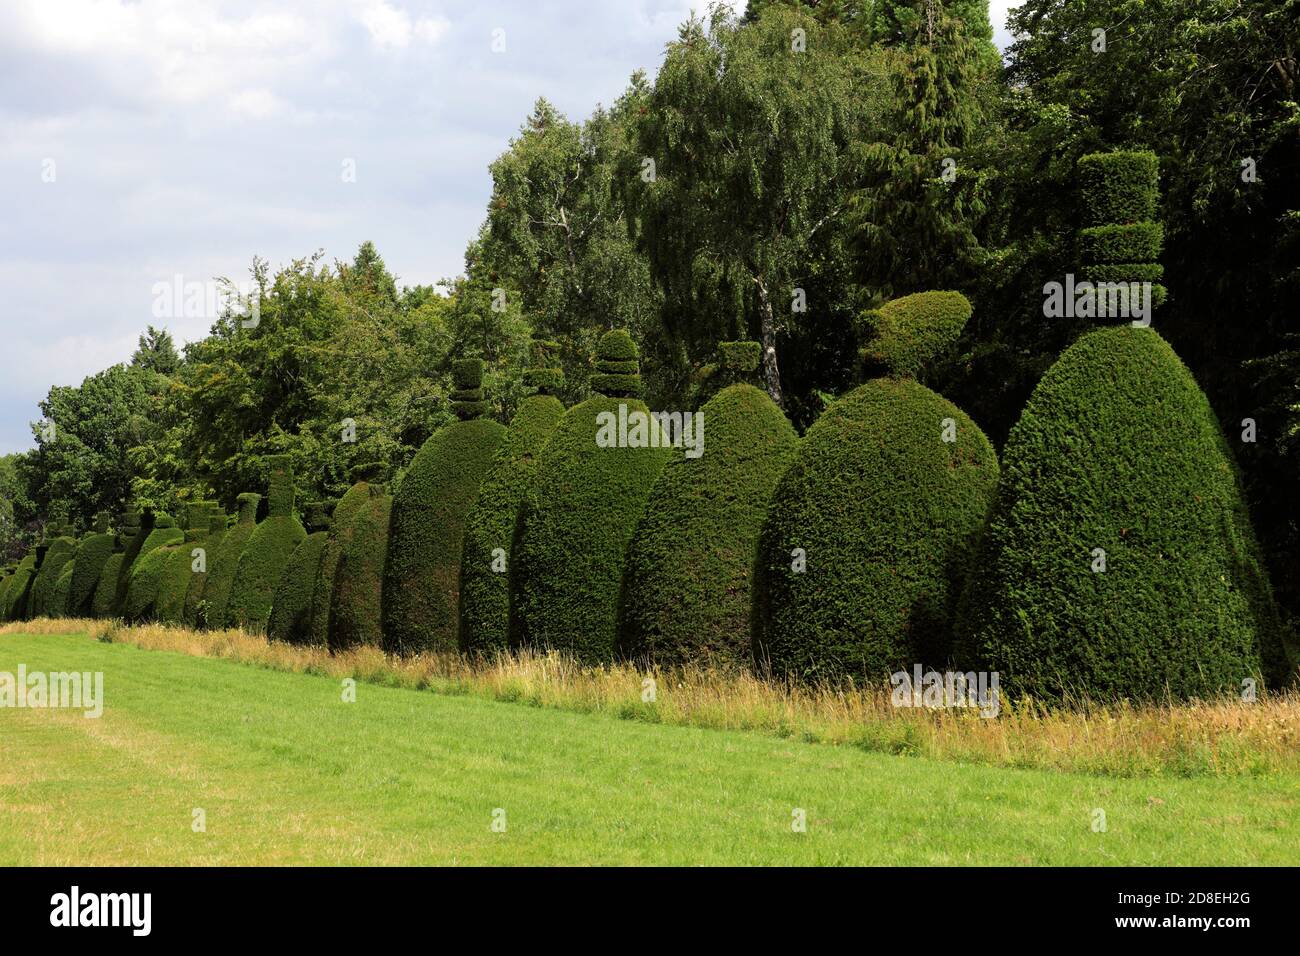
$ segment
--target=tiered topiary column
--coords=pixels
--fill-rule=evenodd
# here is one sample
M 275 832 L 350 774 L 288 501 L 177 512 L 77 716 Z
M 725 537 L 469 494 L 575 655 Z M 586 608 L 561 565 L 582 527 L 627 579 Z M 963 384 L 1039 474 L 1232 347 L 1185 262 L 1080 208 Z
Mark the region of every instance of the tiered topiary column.
M 558 649 L 588 664 L 612 660 L 615 653 L 619 595 L 627 549 L 651 489 L 669 455 L 647 406 L 636 397 L 640 390 L 636 346 L 624 330 L 606 333 L 599 342 L 597 371 L 591 385 L 601 393 L 569 410 L 546 443 L 521 509 L 520 526 L 510 570 L 510 644 Z M 598 437 L 610 422 L 641 420 L 644 415 L 645 426 L 603 444 Z
M 555 343 L 539 342 L 534 343 L 535 366 L 525 371 L 525 384 L 538 388 L 536 393 L 522 400 L 484 478 L 475 503 L 467 517 L 462 560 L 460 644 L 463 650 L 485 655 L 508 648 L 509 614 L 509 565 L 520 504 L 536 470 L 541 451 L 566 412 L 563 403 L 554 395 L 563 387 L 563 370 L 551 366 L 556 349 Z
M 435 432 L 417 454 L 395 494 L 391 509 L 391 533 L 383 591 L 383 633 L 385 649 L 399 654 L 431 650 L 456 651 L 458 646 L 461 563 L 465 521 L 478 493 L 480 483 L 507 431 L 501 424 L 480 417 L 488 410 L 481 391 L 482 362 L 476 358 L 454 363 L 453 409 L 460 421 Z
M 306 532 L 294 513 L 295 490 L 290 459 L 285 454 L 268 458 L 270 467 L 268 516 L 253 532 L 239 559 L 225 617 L 226 625 L 264 632 L 269 617 L 274 593 L 294 551 L 306 537 Z
M 1134 284 L 1150 283 L 1151 307 L 1162 305 L 1168 293 L 1162 284 L 1163 266 L 1158 262 L 1163 241 L 1163 228 L 1156 219 L 1159 197 L 1157 156 L 1150 152 L 1090 153 L 1079 160 L 1078 169 L 1081 186 L 1081 206 L 1087 226 L 1079 232 L 1081 254 L 1084 262 L 1083 279 L 1096 284 L 1121 284 L 1120 295 L 1129 295 Z M 1127 302 L 1128 309 L 1116 309 L 1106 295 L 1099 294 L 1094 316 L 1100 323 L 1129 321 L 1136 302 Z

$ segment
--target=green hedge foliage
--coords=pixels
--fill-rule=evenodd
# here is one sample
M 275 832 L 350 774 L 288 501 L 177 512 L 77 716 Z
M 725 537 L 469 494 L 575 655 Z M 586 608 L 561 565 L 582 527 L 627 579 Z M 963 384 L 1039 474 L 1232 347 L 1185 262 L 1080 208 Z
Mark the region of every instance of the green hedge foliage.
M 259 631 L 265 630 L 270 614 L 275 590 L 295 550 L 307 536 L 305 530 L 293 513 L 294 495 L 293 479 L 287 456 L 272 456 L 269 498 L 270 510 L 266 519 L 256 526 L 239 558 L 225 616 L 226 626 Z
M 124 556 L 119 568 L 119 576 L 116 583 L 112 609 L 112 615 L 119 618 L 122 614 L 129 586 L 131 570 L 155 525 L 156 517 L 152 512 L 140 513 L 131 511 L 123 515 L 123 532 Z
M 620 329 L 604 333 L 598 343 L 596 369 L 590 380 L 592 390 L 610 397 L 636 396 L 640 394 L 641 384 L 638 373 L 638 352 L 634 342 L 626 330 Z
M 1145 221 L 1126 224 L 1113 224 L 1083 228 L 1079 233 L 1081 251 L 1084 261 L 1096 264 L 1153 261 L 1159 258 L 1163 243 L 1163 228 L 1158 222 Z
M 202 624 L 203 600 L 210 568 L 222 546 L 229 527 L 227 516 L 215 501 L 208 517 L 208 532 L 206 540 L 202 545 L 204 552 L 201 570 L 194 571 L 191 563 L 191 573 L 185 595 L 182 613 L 182 623 L 189 627 L 197 627 Z
M 1086 226 L 1125 224 L 1155 220 L 1158 204 L 1158 158 L 1153 152 L 1092 153 L 1081 157 L 1078 164 L 1081 192 L 1081 204 Z
M 116 536 L 104 530 L 87 536 L 82 542 L 73 562 L 67 606 L 69 616 L 80 617 L 90 616 L 93 612 L 92 603 L 105 567 L 116 548 Z
M 313 587 L 311 607 L 307 628 L 307 642 L 313 646 L 324 647 L 328 645 L 335 577 L 344 547 L 351 534 L 353 519 L 372 499 L 371 486 L 383 472 L 384 466 L 378 463 L 370 463 L 352 468 L 353 486 L 341 497 L 334 508 L 332 522 Z
M 360 645 L 379 647 L 383 645 L 383 593 L 393 501 L 379 485 L 371 485 L 372 498 L 352 518 L 351 532 L 343 543 L 335 575 L 329 636 L 330 650 L 338 650 Z
M 267 635 L 272 640 L 296 644 L 308 644 L 312 594 L 328 535 L 327 531 L 316 531 L 309 534 L 294 551 L 276 589 L 267 628 Z
M 426 650 L 455 651 L 458 647 L 460 572 L 465 521 L 492 458 L 507 432 L 497 421 L 465 420 L 439 430 L 426 442 L 412 462 L 392 503 L 388 564 L 383 583 L 383 626 L 385 649 L 395 653 L 411 653 Z
M 90 615 L 97 618 L 111 618 L 114 614 L 114 601 L 119 573 L 124 559 L 124 553 L 119 549 L 108 556 L 101 571 L 90 605 Z
M 871 372 L 880 371 L 896 376 L 915 377 L 922 367 L 956 342 L 972 313 L 971 304 L 961 293 L 950 291 L 929 291 L 906 296 L 890 301 L 880 308 L 863 313 L 860 321 L 871 338 L 862 351 L 862 358 Z
M 53 594 L 56 583 L 65 566 L 74 559 L 77 549 L 76 539 L 66 536 L 60 536 L 51 541 L 31 586 L 27 615 L 29 618 L 61 616 L 63 612 L 55 607 L 53 601 Z
M 982 553 L 964 601 L 961 649 L 964 659 L 999 672 L 1003 690 L 1057 700 L 1072 691 L 1098 698 L 1176 698 L 1240 692 L 1242 681 L 1264 668 L 1272 681 L 1281 680 L 1285 665 L 1276 614 L 1230 452 L 1204 393 L 1167 343 L 1155 331 L 1121 326 L 1092 330 L 1062 354 L 1033 392 L 1004 449 L 1003 475 Z M 1105 571 L 1097 571 L 1095 548 L 1105 550 Z
M 596 396 L 569 410 L 542 451 L 532 483 L 521 507 L 520 526 L 510 567 L 510 638 L 512 646 L 526 645 L 563 649 L 588 664 L 611 660 L 615 654 L 619 590 L 628 546 L 652 487 L 668 457 L 668 448 L 600 447 L 595 443 L 600 412 L 618 413 L 620 405 L 647 414 L 646 404 L 634 398 Z
M 171 519 L 164 515 L 159 519 L 131 569 L 126 601 L 123 606 L 121 615 L 129 624 L 154 619 L 155 604 L 168 559 L 177 545 L 183 542 L 185 534 L 171 524 Z
M 231 593 L 240 558 L 256 527 L 256 515 L 261 498 L 261 494 L 245 492 L 237 496 L 238 512 L 236 523 L 228 528 L 214 554 L 209 556 L 207 577 L 199 604 L 198 623 L 203 626 L 214 628 L 224 627 Z
M 523 399 L 480 485 L 477 498 L 466 519 L 461 567 L 460 614 L 460 646 L 466 651 L 488 654 L 508 647 L 509 619 L 509 585 L 508 572 L 516 522 L 523 497 L 534 476 L 541 451 L 566 412 L 563 404 L 553 396 L 537 395 Z M 504 573 L 493 569 L 500 566 L 493 553 L 498 548 L 505 552 Z
M 789 470 L 778 483 L 760 540 L 757 570 L 754 648 L 759 669 L 789 678 L 880 681 L 917 663 L 943 667 L 950 651 L 952 610 L 998 479 L 998 462 L 990 442 L 970 418 L 942 397 L 911 380 L 886 378 L 870 381 L 831 405 L 809 429 Z M 942 441 L 947 418 L 955 425 L 954 442 Z M 798 571 L 796 549 L 801 549 L 805 567 Z
M 722 390 L 701 408 L 705 429 L 704 454 L 694 460 L 675 450 L 656 481 L 629 548 L 623 586 L 620 635 L 622 653 L 667 667 L 698 663 L 734 669 L 747 666 L 751 660 L 752 578 L 759 536 L 774 488 L 792 461 L 798 441 L 794 428 L 765 392 L 749 384 L 735 384 Z
M 39 555 L 34 551 L 25 556 L 19 563 L 5 596 L 4 618 L 9 621 L 25 620 L 29 593 L 35 576 Z
M 49 616 L 54 617 L 68 616 L 67 610 L 72 581 L 73 569 L 72 562 L 67 562 L 64 567 L 53 588 L 49 606 Z

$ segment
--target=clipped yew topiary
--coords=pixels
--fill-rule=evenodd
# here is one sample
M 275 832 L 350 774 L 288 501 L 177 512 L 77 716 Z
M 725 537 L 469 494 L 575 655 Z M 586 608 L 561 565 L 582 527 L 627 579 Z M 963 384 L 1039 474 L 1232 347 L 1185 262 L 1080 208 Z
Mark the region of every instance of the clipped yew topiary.
M 507 431 L 500 423 L 479 418 L 485 408 L 480 387 L 483 363 L 476 359 L 456 363 L 454 370 L 457 390 L 453 409 L 461 420 L 438 431 L 419 449 L 392 502 L 388 562 L 383 584 L 383 629 L 385 649 L 397 654 L 429 650 L 455 651 L 458 647 L 461 560 L 465 520 L 477 496 L 480 483 Z
M 261 494 L 245 492 L 236 497 L 238 508 L 236 522 L 228 528 L 214 554 L 209 556 L 208 572 L 197 616 L 197 625 L 210 628 L 224 628 L 233 583 L 240 558 L 256 527 L 256 517 Z
M 113 606 L 118 577 L 124 557 L 121 545 L 117 544 L 114 551 L 105 562 L 90 604 L 90 616 L 104 619 L 112 617 L 114 613 Z
M 522 400 L 479 488 L 478 497 L 466 520 L 462 560 L 460 644 L 464 651 L 487 654 L 508 648 L 509 625 L 509 561 L 520 504 L 536 470 L 541 451 L 566 412 L 564 406 L 552 393 L 563 385 L 563 372 L 557 368 L 538 367 L 525 370 L 525 381 L 539 388 L 539 393 Z M 539 359 L 546 360 L 543 345 Z
M 1039 382 L 1006 443 L 1002 479 L 980 558 L 964 599 L 960 651 L 965 661 L 999 672 L 1003 690 L 1057 700 L 1071 692 L 1096 698 L 1183 698 L 1235 692 L 1262 668 L 1274 683 L 1285 678 L 1286 665 L 1270 589 L 1243 501 L 1234 462 L 1204 393 L 1165 340 L 1152 330 L 1122 326 L 1092 330 L 1067 349 Z
M 699 458 L 674 452 L 657 479 L 629 547 L 622 594 L 620 637 L 622 654 L 666 666 L 705 664 L 731 669 L 747 667 L 752 660 L 751 639 L 752 578 L 759 537 L 774 488 L 792 461 L 798 440 L 795 429 L 763 390 L 744 383 L 729 385 L 707 402 L 699 412 L 708 437 Z M 758 367 L 758 350 L 739 352 L 751 366 L 735 370 L 750 373 Z
M 119 566 L 112 607 L 112 616 L 121 617 L 129 586 L 131 570 L 154 527 L 155 515 L 150 509 L 142 513 L 129 509 L 123 517 L 123 558 Z
M 67 610 L 73 572 L 72 562 L 66 562 L 53 588 L 47 614 L 51 617 L 61 617 L 69 615 Z
M 879 681 L 917 664 L 944 667 L 951 649 L 951 622 L 955 604 L 997 482 L 998 462 L 991 444 L 974 422 L 950 402 L 905 375 L 925 359 L 921 341 L 937 351 L 970 314 L 970 306 L 956 293 L 923 293 L 920 301 L 899 300 L 880 311 L 885 316 L 928 316 L 942 331 L 917 328 L 911 321 L 886 321 L 871 325 L 879 336 L 905 336 L 907 343 L 875 342 L 863 349 L 867 364 L 899 362 L 893 376 L 871 380 L 832 404 L 807 431 L 792 464 L 777 486 L 759 544 L 754 623 L 754 653 L 759 670 L 787 678 Z
M 611 332 L 601 338 L 594 386 L 607 391 L 569 409 L 544 447 L 522 506 L 510 571 L 510 644 L 555 648 L 591 664 L 611 660 L 615 654 L 619 595 L 627 548 L 652 487 L 670 453 L 646 405 L 634 396 L 639 390 L 639 377 L 633 372 L 606 370 L 628 367 L 617 363 L 636 362 L 636 348 L 624 332 Z
M 45 556 L 32 582 L 28 606 L 26 614 L 28 618 L 61 616 L 64 612 L 54 605 L 54 588 L 64 568 L 74 559 L 77 549 L 77 541 L 66 532 L 71 529 L 60 523 L 54 526 L 56 536 L 49 543 Z
M 28 599 L 32 583 L 43 554 L 44 545 L 39 547 L 22 558 L 17 567 L 5 596 L 4 616 L 7 621 L 18 621 L 26 618 Z
M 309 617 L 306 632 L 306 642 L 314 646 L 323 647 L 328 646 L 334 589 L 334 580 L 343 551 L 352 532 L 352 523 L 357 514 L 368 505 L 372 497 L 371 488 L 383 474 L 385 467 L 382 463 L 370 462 L 355 466 L 349 474 L 354 483 L 334 507 L 330 529 L 322 551 L 318 570 L 314 580 Z
M 83 617 L 92 615 L 92 601 L 105 566 L 116 548 L 116 536 L 109 531 L 110 524 L 108 515 L 101 513 L 96 519 L 93 533 L 83 539 L 72 564 L 72 573 L 67 600 L 67 614 L 76 617 Z
M 1078 162 L 1082 208 L 1086 225 L 1079 233 L 1080 249 L 1084 262 L 1083 279 L 1093 283 L 1121 284 L 1126 292 L 1131 283 L 1151 283 L 1151 304 L 1156 307 L 1165 301 L 1168 292 L 1161 283 L 1163 268 L 1158 261 L 1163 241 L 1163 231 L 1156 218 L 1159 200 L 1157 155 L 1147 151 L 1117 151 L 1084 155 Z M 1130 320 L 1132 308 L 1117 308 L 1114 315 L 1096 317 L 1106 320 Z
M 167 555 L 159 586 L 154 608 L 154 618 L 162 623 L 179 624 L 183 622 L 186 596 L 195 573 L 196 551 L 205 548 L 209 531 L 209 516 L 216 503 L 209 501 L 197 501 L 186 506 L 186 526 L 183 543 L 167 546 Z
M 307 644 L 313 592 L 329 530 L 328 506 L 322 502 L 314 502 L 305 508 L 305 525 L 307 536 L 294 551 L 276 589 L 267 628 L 268 639 L 297 644 Z
M 267 518 L 256 527 L 240 555 L 225 616 L 226 625 L 258 631 L 265 629 L 270 613 L 274 593 L 295 549 L 306 537 L 306 531 L 294 515 L 295 492 L 289 456 L 279 455 L 268 458 L 271 470 Z
M 174 548 L 170 547 L 184 542 L 184 532 L 175 526 L 175 521 L 169 514 L 156 515 L 153 529 L 146 539 L 131 569 L 126 598 L 120 614 L 126 622 L 134 623 L 154 619 L 155 606 L 167 561 Z
M 335 576 L 328 643 L 332 652 L 360 645 L 379 647 L 383 645 L 383 591 L 393 499 L 381 484 L 369 484 L 371 499 L 354 514 L 349 535 L 343 541 Z
M 191 572 L 188 581 L 181 614 L 182 623 L 189 627 L 197 627 L 202 624 L 203 602 L 210 567 L 222 545 L 229 527 L 229 520 L 218 502 L 212 502 L 207 519 L 207 538 L 199 547 L 202 551 L 201 558 L 191 562 Z

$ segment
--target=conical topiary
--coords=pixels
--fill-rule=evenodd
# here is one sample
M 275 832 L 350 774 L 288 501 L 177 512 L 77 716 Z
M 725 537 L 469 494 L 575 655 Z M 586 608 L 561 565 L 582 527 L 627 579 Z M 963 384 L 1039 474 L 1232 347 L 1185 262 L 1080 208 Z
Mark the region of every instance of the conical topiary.
M 224 628 L 232 588 L 240 557 L 256 528 L 256 515 L 261 498 L 261 494 L 245 492 L 237 496 L 236 500 L 238 509 L 235 523 L 229 527 L 209 564 L 208 575 L 199 606 L 198 625 L 210 628 Z
M 456 387 L 453 408 L 460 421 L 437 431 L 420 449 L 397 490 L 391 508 L 391 530 L 383 589 L 383 632 L 385 649 L 397 654 L 429 650 L 455 651 L 458 647 L 460 573 L 465 519 L 477 496 L 479 485 L 507 431 L 500 423 L 479 417 L 486 409 L 481 390 L 482 364 L 478 359 L 458 361 L 453 368 Z
M 267 627 L 268 638 L 272 640 L 305 645 L 308 641 L 313 591 L 330 527 L 329 513 L 333 505 L 325 502 L 313 502 L 304 509 L 307 536 L 295 550 L 276 590 Z
M 881 681 L 916 664 L 944 667 L 951 649 L 951 623 L 954 606 L 997 481 L 998 462 L 991 444 L 971 419 L 944 398 L 911 379 L 909 374 L 957 337 L 971 310 L 963 295 L 931 291 L 895 300 L 865 319 L 875 338 L 863 351 L 868 368 L 883 367 L 890 375 L 873 379 L 832 404 L 808 430 L 791 465 L 777 486 L 759 544 L 754 656 L 761 671 L 802 679 Z
M 707 664 L 736 669 L 751 663 L 752 578 L 759 537 L 774 488 L 792 461 L 799 440 L 793 427 L 765 391 L 749 383 L 728 384 L 702 407 L 691 432 L 702 453 L 695 457 L 675 451 L 658 477 L 629 547 L 622 597 L 620 634 L 622 654 L 667 666 Z M 726 343 L 754 348 L 724 348 L 722 368 L 740 378 L 758 369 L 759 351 L 756 343 Z
M 1080 337 L 1046 373 L 1031 396 L 1004 449 L 1003 474 L 983 547 L 963 603 L 962 661 L 999 672 L 1003 690 L 1057 700 L 1071 693 L 1096 698 L 1182 698 L 1240 692 L 1242 682 L 1264 671 L 1274 683 L 1284 680 L 1287 669 L 1271 595 L 1231 455 L 1207 398 L 1170 346 L 1151 329 L 1122 326 L 1096 329 Z
M 307 643 L 319 647 L 328 647 L 330 629 L 335 575 L 344 550 L 352 532 L 353 521 L 358 513 L 369 504 L 372 497 L 370 486 L 378 481 L 387 467 L 381 462 L 368 462 L 353 467 L 349 475 L 354 483 L 338 502 L 334 509 L 329 533 L 322 551 L 318 570 L 314 582 L 306 637 Z
M 328 643 L 332 652 L 360 645 L 382 647 L 382 592 L 388 548 L 392 500 L 382 484 L 370 483 L 371 499 L 353 515 L 349 536 L 344 539 L 335 575 Z
M 306 537 L 306 532 L 294 514 L 295 489 L 289 455 L 279 455 L 268 458 L 270 468 L 268 516 L 254 531 L 239 559 L 226 613 L 226 625 L 263 632 L 269 618 L 274 592 L 295 549 Z
M 563 404 L 554 395 L 563 385 L 563 370 L 546 366 L 554 354 L 554 343 L 534 343 L 537 366 L 524 371 L 525 383 L 538 389 L 538 393 L 522 400 L 479 488 L 478 496 L 466 520 L 462 560 L 460 645 L 464 651 L 487 654 L 508 648 L 509 616 L 509 593 L 508 568 L 520 504 L 535 472 L 540 452 L 566 412 Z
M 635 397 L 640 388 L 635 346 L 625 331 L 605 333 L 598 346 L 598 374 L 592 377 L 592 386 L 604 392 L 568 410 L 542 450 L 535 475 L 521 506 L 519 529 L 510 570 L 510 644 L 555 648 L 589 664 L 611 660 L 615 653 L 619 591 L 628 545 L 652 487 L 669 454 L 657 423 L 643 402 Z

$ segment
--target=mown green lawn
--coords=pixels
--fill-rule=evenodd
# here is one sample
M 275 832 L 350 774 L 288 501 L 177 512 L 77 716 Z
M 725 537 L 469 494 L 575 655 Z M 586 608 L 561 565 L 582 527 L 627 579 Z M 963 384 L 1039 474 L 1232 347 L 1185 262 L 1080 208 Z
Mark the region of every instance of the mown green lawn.
M 338 681 L 65 636 L 0 635 L 0 671 L 103 671 L 106 709 L 97 721 L 72 711 L 0 709 L 0 864 L 964 864 L 1294 864 L 1300 857 L 1300 779 L 1274 778 L 1134 780 L 959 765 L 719 731 L 663 726 L 359 683 L 356 703 L 344 703 Z M 806 811 L 806 833 L 791 829 L 795 807 Z M 205 810 L 207 832 L 193 832 L 193 809 Z M 1095 808 L 1106 811 L 1106 833 L 1091 829 Z M 491 829 L 496 809 L 504 810 L 505 833 Z

